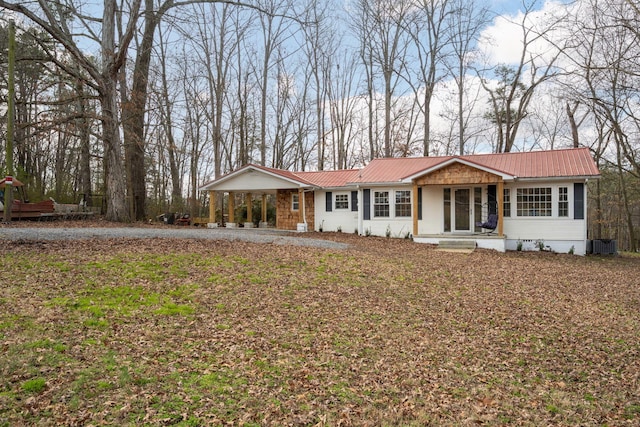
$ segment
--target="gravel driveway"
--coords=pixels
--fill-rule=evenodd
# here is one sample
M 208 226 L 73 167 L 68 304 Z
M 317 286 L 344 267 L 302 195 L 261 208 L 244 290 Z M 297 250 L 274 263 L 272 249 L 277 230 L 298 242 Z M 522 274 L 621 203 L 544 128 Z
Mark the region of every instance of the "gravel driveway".
M 144 228 L 126 227 L 114 228 L 110 227 L 100 228 L 65 228 L 55 227 L 49 228 L 35 227 L 33 228 L 0 228 L 0 240 L 50 241 L 55 240 L 74 240 L 98 238 L 102 239 L 119 238 L 136 238 L 143 239 L 164 238 L 222 240 L 240 241 L 281 245 L 288 245 L 334 249 L 346 249 L 348 244 L 318 239 L 296 236 L 294 233 L 271 229 L 229 229 L 219 228 L 215 229 L 197 228 Z

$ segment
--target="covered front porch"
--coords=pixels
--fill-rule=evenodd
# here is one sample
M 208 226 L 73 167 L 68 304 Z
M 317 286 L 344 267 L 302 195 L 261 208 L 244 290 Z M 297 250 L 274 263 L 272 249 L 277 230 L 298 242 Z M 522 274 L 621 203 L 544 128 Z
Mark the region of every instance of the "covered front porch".
M 498 171 L 488 168 L 456 158 L 408 178 L 413 185 L 413 199 L 419 202 L 413 204 L 413 235 L 416 242 L 439 245 L 444 243 L 457 242 L 475 243 L 475 247 L 497 250 L 503 253 L 506 249 L 506 235 L 504 235 L 503 215 L 504 211 L 504 181 L 513 177 Z M 492 216 L 498 220 L 488 229 L 483 227 L 480 223 L 485 223 Z

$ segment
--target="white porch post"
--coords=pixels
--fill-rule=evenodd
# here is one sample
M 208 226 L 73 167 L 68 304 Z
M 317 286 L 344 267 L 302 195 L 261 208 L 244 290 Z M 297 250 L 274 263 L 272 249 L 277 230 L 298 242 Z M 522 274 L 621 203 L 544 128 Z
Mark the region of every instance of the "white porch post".
M 419 215 L 418 196 L 418 186 L 416 181 L 414 179 L 412 191 L 413 192 L 412 199 L 413 204 L 412 209 L 413 231 L 413 236 L 418 235 L 418 219 Z
M 498 213 L 497 211 L 498 217 L 498 235 L 503 237 L 503 217 L 504 211 L 503 207 L 504 203 L 503 199 L 504 191 L 504 183 L 502 179 L 498 182 L 497 189 L 497 205 Z

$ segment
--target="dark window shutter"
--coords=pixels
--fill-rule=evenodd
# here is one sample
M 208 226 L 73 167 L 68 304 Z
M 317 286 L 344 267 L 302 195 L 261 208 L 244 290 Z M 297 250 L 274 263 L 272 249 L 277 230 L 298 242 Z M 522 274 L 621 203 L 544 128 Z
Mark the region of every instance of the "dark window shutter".
M 417 199 L 418 206 L 418 220 L 422 220 L 422 187 L 418 187 L 418 196 L 417 194 L 418 200 Z
M 370 217 L 371 191 L 370 189 L 364 189 L 363 192 L 363 220 L 370 220 Z
M 488 188 L 488 215 L 491 214 L 497 214 L 498 210 L 497 209 L 497 189 L 496 185 L 488 185 L 487 190 Z
M 574 183 L 574 219 L 584 219 L 585 215 L 584 210 L 584 183 Z
M 351 191 L 351 211 L 357 212 L 358 210 L 358 192 L 356 191 Z
M 332 192 L 326 192 L 326 211 L 331 213 L 332 209 L 333 202 L 332 197 Z

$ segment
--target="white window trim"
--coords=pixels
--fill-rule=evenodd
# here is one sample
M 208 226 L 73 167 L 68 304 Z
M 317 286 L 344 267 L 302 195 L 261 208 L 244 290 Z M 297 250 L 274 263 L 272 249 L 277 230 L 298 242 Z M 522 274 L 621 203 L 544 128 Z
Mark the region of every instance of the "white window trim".
M 393 218 L 391 214 L 392 214 L 392 210 L 393 206 L 391 198 L 391 194 L 393 193 L 393 190 L 385 189 L 378 190 L 373 190 L 372 210 L 373 216 L 372 214 L 373 219 L 379 219 L 388 220 Z M 389 215 L 385 216 L 380 216 L 376 215 L 376 205 L 381 206 L 388 206 Z M 387 203 L 385 204 L 376 203 L 376 193 L 387 193 Z
M 300 209 L 300 197 L 299 193 L 292 193 L 291 202 L 291 211 L 298 212 Z M 297 203 L 298 207 L 297 208 L 295 207 L 296 203 L 296 197 L 297 199 Z
M 412 193 L 411 189 L 397 189 L 399 190 L 394 190 L 393 205 L 393 210 L 394 218 L 406 219 L 407 218 L 412 218 L 413 212 L 412 206 L 413 207 Z M 399 192 L 408 192 L 409 198 L 409 203 L 408 201 L 409 209 L 409 215 L 401 216 L 396 215 L 397 209 L 397 203 L 396 205 L 397 197 L 397 193 Z M 404 206 L 407 203 L 403 203 Z
M 503 189 L 503 216 L 506 218 L 513 218 L 513 204 L 512 206 L 513 198 L 513 193 L 512 188 L 508 187 Z M 506 210 L 504 209 L 507 205 L 508 203 L 509 208 L 509 214 L 507 217 L 504 212 Z M 504 192 L 508 192 L 508 198 L 509 198 L 508 202 L 505 199 Z
M 351 205 L 350 198 L 350 193 L 336 193 L 335 195 L 334 193 L 333 206 L 334 210 L 345 211 L 351 210 L 350 209 Z M 346 207 L 338 207 L 338 196 L 345 196 L 347 205 Z
M 538 185 L 518 185 L 505 187 L 510 190 L 511 200 L 511 216 L 505 218 L 512 219 L 558 220 L 573 220 L 574 212 L 574 206 L 573 202 L 574 198 L 574 194 L 573 182 L 569 182 L 565 183 L 541 183 Z M 517 204 L 517 190 L 522 189 L 543 188 L 551 188 L 551 216 L 524 216 L 518 215 Z M 559 216 L 559 209 L 560 197 L 559 192 L 561 187 L 567 187 L 568 216 Z
M 371 214 L 370 219 L 364 221 L 412 221 L 414 212 L 414 194 L 412 188 L 404 187 L 383 187 L 379 188 L 371 188 L 371 200 L 370 211 Z M 410 216 L 396 216 L 396 206 L 395 199 L 397 191 L 409 191 Z M 387 192 L 388 196 L 389 216 L 376 216 L 375 213 L 375 192 Z
M 557 197 L 555 203 L 555 208 L 557 217 L 561 219 L 570 218 L 572 213 L 572 202 L 571 204 L 572 196 L 572 190 L 569 185 L 559 185 L 557 188 Z M 560 215 L 560 202 L 561 204 L 560 195 L 560 188 L 566 188 L 566 195 L 567 211 L 567 215 Z

